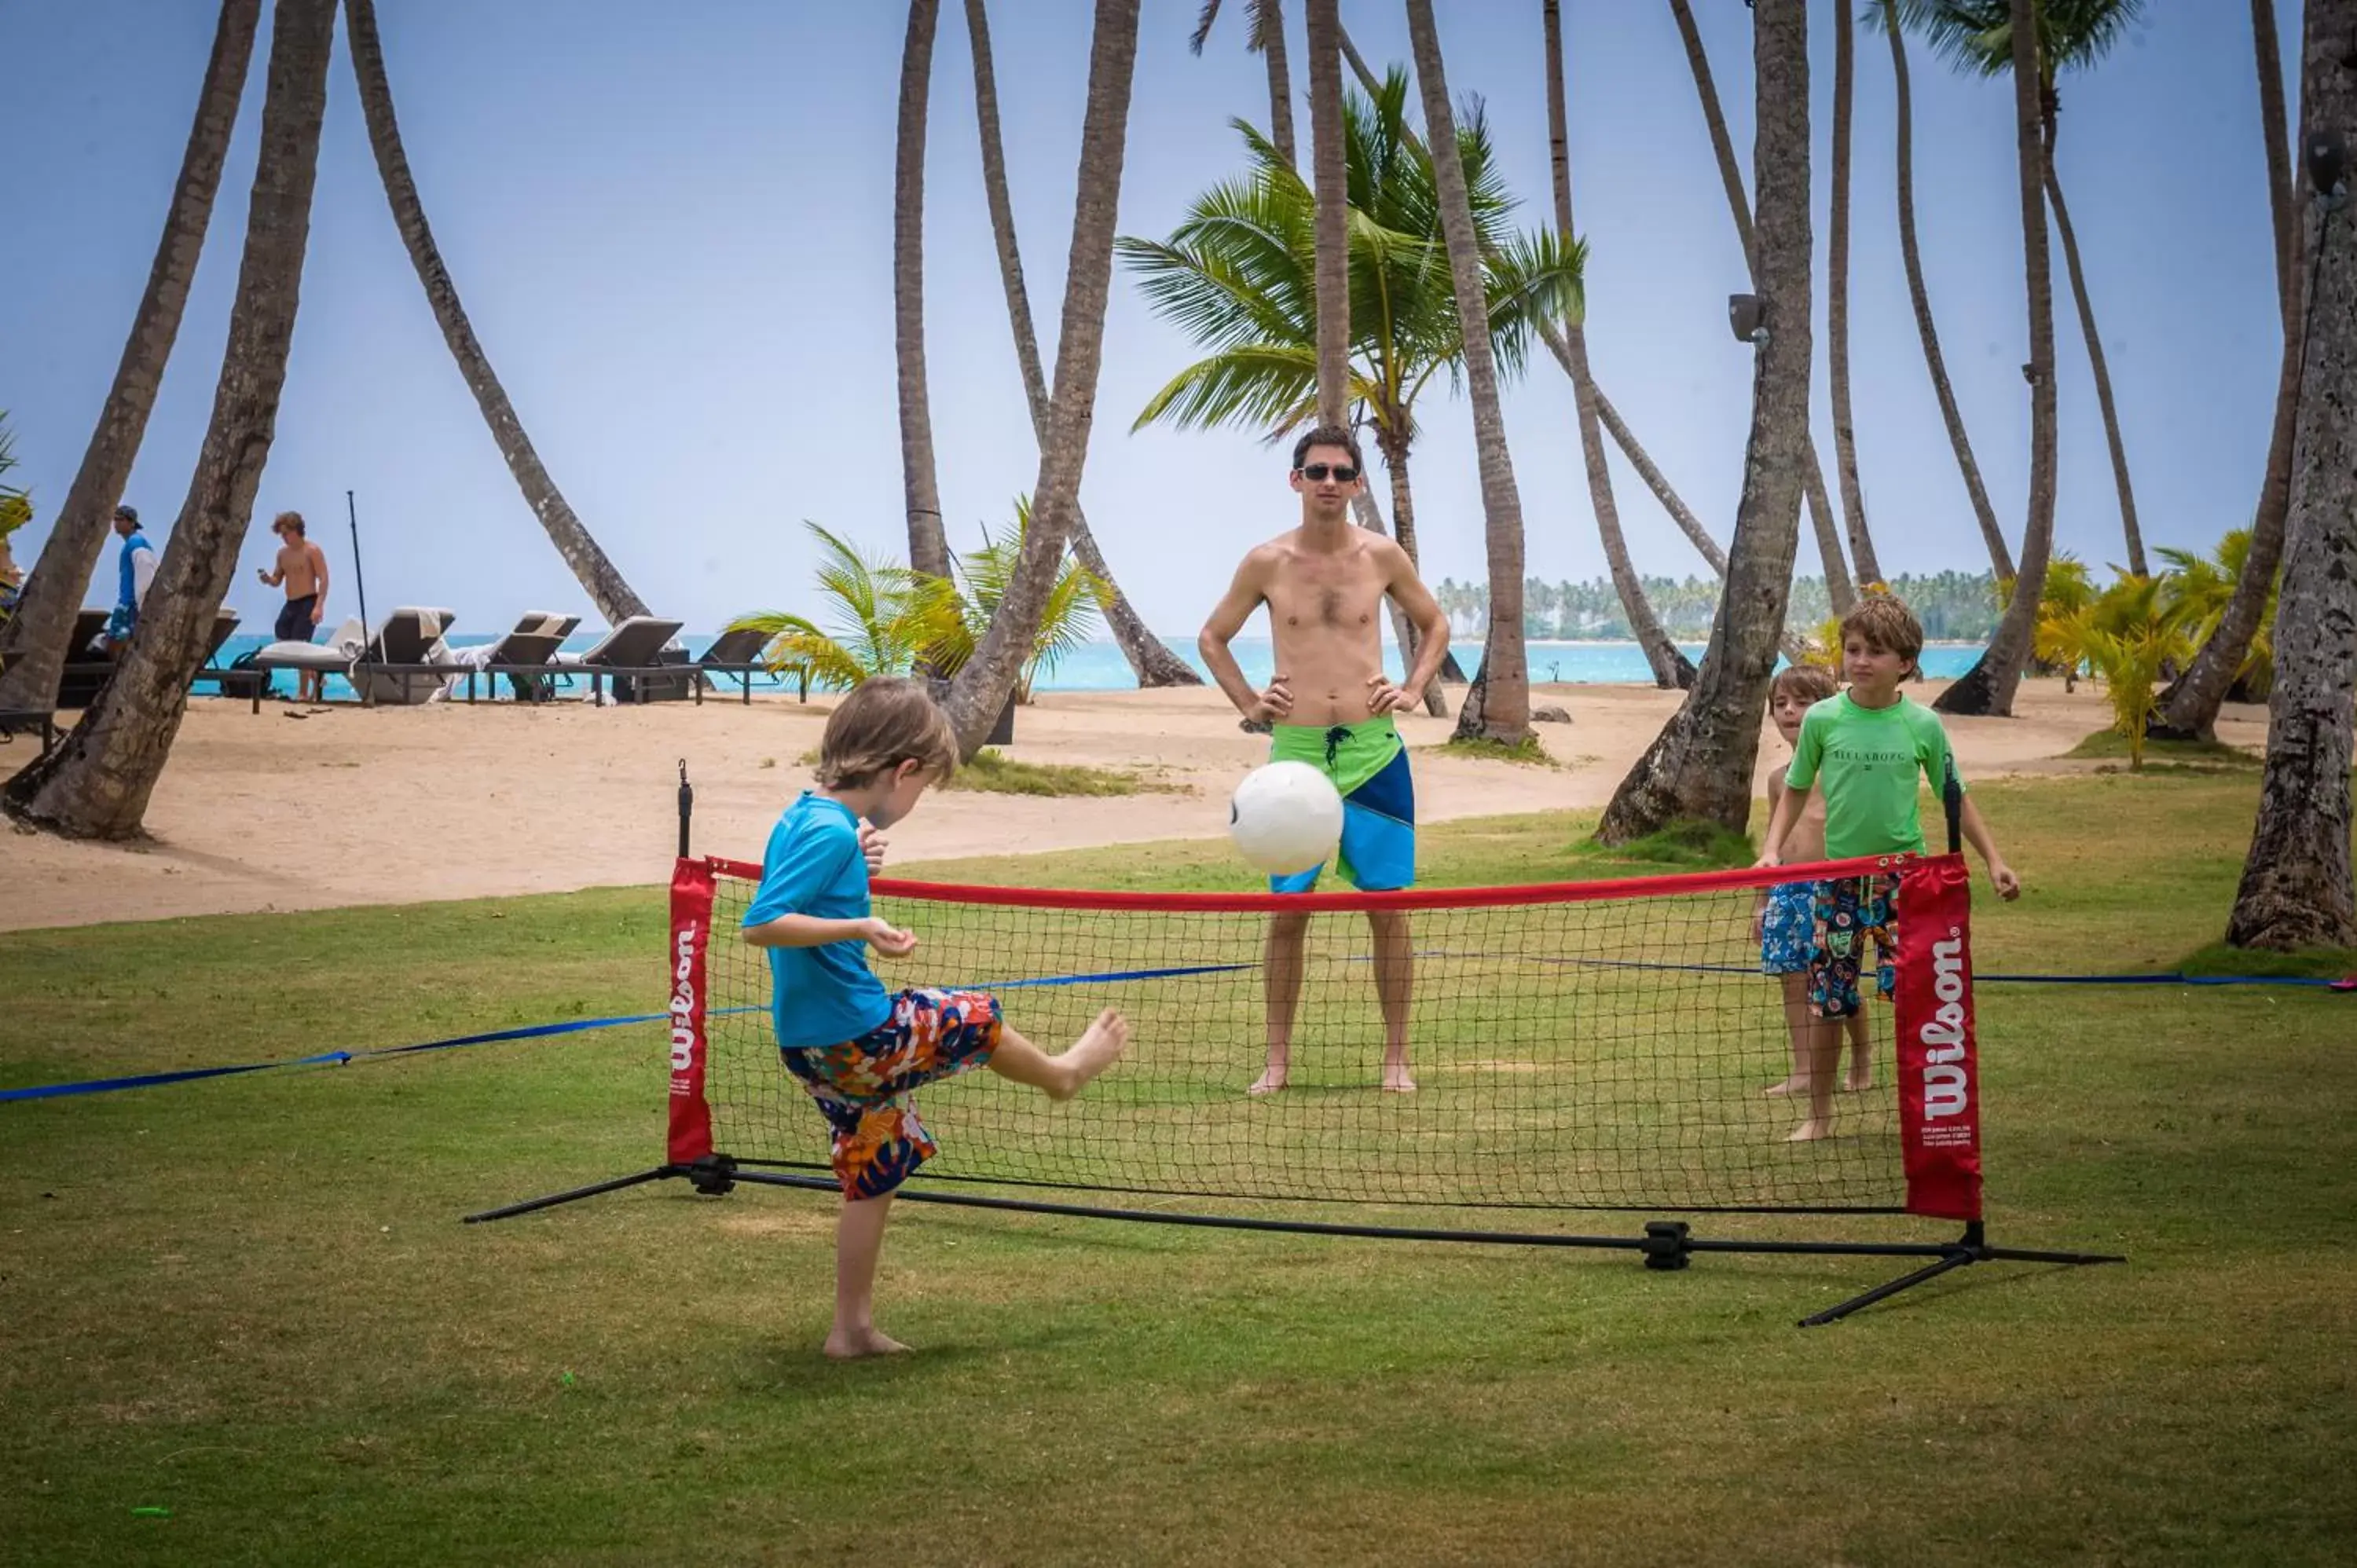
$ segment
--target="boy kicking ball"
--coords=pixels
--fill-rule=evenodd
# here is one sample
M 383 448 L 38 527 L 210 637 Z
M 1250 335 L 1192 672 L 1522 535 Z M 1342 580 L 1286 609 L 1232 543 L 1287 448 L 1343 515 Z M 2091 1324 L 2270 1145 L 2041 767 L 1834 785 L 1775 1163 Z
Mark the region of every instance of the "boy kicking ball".
M 909 1101 L 915 1088 L 980 1066 L 1060 1101 L 1071 1098 L 1115 1059 L 1128 1043 L 1129 1026 L 1118 1012 L 1106 1008 L 1071 1047 L 1051 1057 L 1002 1022 L 1000 1002 L 985 992 L 912 988 L 888 993 L 866 962 L 866 948 L 897 959 L 915 951 L 917 938 L 870 914 L 869 878 L 883 865 L 883 831 L 909 815 L 928 787 L 953 772 L 959 757 L 947 719 L 919 682 L 878 676 L 863 682 L 834 710 L 823 735 L 816 782 L 784 811 L 766 846 L 761 882 L 743 918 L 743 940 L 768 951 L 773 983 L 771 1018 L 786 1068 L 803 1086 L 833 1129 L 831 1163 L 845 1199 L 838 1227 L 835 1311 L 823 1352 L 845 1359 L 908 1349 L 874 1326 L 872 1292 L 883 1233 L 896 1189 L 938 1150 Z

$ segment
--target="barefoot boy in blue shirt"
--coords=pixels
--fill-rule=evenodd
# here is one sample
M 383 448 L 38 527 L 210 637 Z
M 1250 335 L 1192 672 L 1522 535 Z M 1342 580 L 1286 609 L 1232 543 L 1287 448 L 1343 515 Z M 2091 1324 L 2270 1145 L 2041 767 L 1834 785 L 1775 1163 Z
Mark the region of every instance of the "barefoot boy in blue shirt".
M 806 1089 L 833 1130 L 831 1162 L 845 1199 L 837 1231 L 836 1306 L 824 1353 L 843 1359 L 907 1349 L 873 1324 L 873 1283 L 893 1193 L 937 1148 L 909 1101 L 918 1086 L 981 1066 L 1060 1101 L 1070 1099 L 1120 1055 L 1130 1035 L 1126 1020 L 1109 1008 L 1064 1052 L 1049 1057 L 1003 1022 L 999 1002 L 985 992 L 910 988 L 889 993 L 868 968 L 866 948 L 897 959 L 915 951 L 918 938 L 870 914 L 869 878 L 884 858 L 881 832 L 910 814 L 926 789 L 955 770 L 959 752 L 946 717 L 918 682 L 874 676 L 854 690 L 831 715 L 822 740 L 816 789 L 804 793 L 783 812 L 767 844 L 761 883 L 743 918 L 744 940 L 767 950 L 773 978 L 772 1021 L 786 1068 Z

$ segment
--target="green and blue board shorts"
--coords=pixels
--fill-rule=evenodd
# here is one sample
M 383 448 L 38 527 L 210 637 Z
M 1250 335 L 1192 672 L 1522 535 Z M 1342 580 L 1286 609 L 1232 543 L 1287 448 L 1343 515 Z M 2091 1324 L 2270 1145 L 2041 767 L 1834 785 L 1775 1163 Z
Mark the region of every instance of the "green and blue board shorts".
M 1334 783 L 1344 802 L 1339 864 L 1340 874 L 1361 891 L 1392 891 L 1411 886 L 1415 874 L 1415 807 L 1413 783 L 1406 748 L 1390 714 L 1329 727 L 1277 725 L 1273 728 L 1270 761 L 1302 761 L 1318 768 Z M 1323 868 L 1318 866 L 1291 875 L 1270 877 L 1272 893 L 1297 893 L 1313 890 Z

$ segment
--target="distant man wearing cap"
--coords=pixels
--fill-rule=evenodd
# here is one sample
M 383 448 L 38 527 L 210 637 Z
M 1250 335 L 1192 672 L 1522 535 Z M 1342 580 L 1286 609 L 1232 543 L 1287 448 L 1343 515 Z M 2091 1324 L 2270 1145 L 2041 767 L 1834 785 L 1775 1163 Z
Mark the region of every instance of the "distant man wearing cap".
M 265 585 L 285 585 L 286 600 L 276 619 L 274 630 L 278 640 L 310 642 L 323 615 L 329 576 L 322 550 L 307 539 L 305 521 L 298 512 L 288 510 L 276 515 L 271 529 L 281 540 L 274 568 L 256 572 Z M 321 679 L 317 671 L 303 671 L 298 681 L 298 702 L 318 701 Z
M 119 553 L 119 591 L 103 636 L 108 652 L 119 651 L 131 637 L 157 564 L 157 553 L 140 528 L 138 514 L 131 505 L 118 505 L 113 515 L 113 529 L 123 540 Z

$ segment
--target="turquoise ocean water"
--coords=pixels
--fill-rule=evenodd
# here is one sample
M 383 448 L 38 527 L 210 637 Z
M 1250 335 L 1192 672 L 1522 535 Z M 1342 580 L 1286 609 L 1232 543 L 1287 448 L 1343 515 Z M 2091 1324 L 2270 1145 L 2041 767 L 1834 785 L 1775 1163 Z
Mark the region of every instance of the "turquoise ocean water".
M 1535 682 L 1651 684 L 1651 673 L 1635 643 L 1534 641 L 1526 643 L 1531 678 Z M 1135 689 L 1136 682 L 1118 646 L 1108 640 L 1080 647 L 1039 678 L 1039 690 L 1082 692 Z M 1947 678 L 1962 674 L 1981 653 L 1977 646 L 1937 646 L 1925 649 L 1922 662 L 1928 677 Z M 1266 639 L 1238 638 L 1232 647 L 1245 677 L 1258 686 L 1274 673 L 1272 646 Z M 264 636 L 241 636 L 229 639 L 219 659 L 223 663 L 270 640 Z M 1191 642 L 1165 639 L 1168 645 L 1199 672 L 1203 669 Z M 448 639 L 452 648 L 477 647 L 493 640 L 492 636 L 455 634 Z M 691 654 L 701 655 L 714 639 L 692 634 L 680 639 Z M 290 697 L 296 689 L 292 671 L 278 671 L 273 690 Z M 576 635 L 564 645 L 569 650 L 586 650 L 598 640 L 595 633 Z M 1469 639 L 1458 656 L 1469 668 L 1480 657 L 1479 639 Z M 350 688 L 339 678 L 330 678 L 330 697 L 350 697 Z M 1387 647 L 1386 657 L 1394 679 L 1402 673 L 1395 650 Z M 757 674 L 755 690 L 778 689 L 781 682 Z M 1684 644 L 1687 657 L 1699 662 L 1704 645 Z M 563 686 L 586 692 L 587 681 L 565 681 Z

